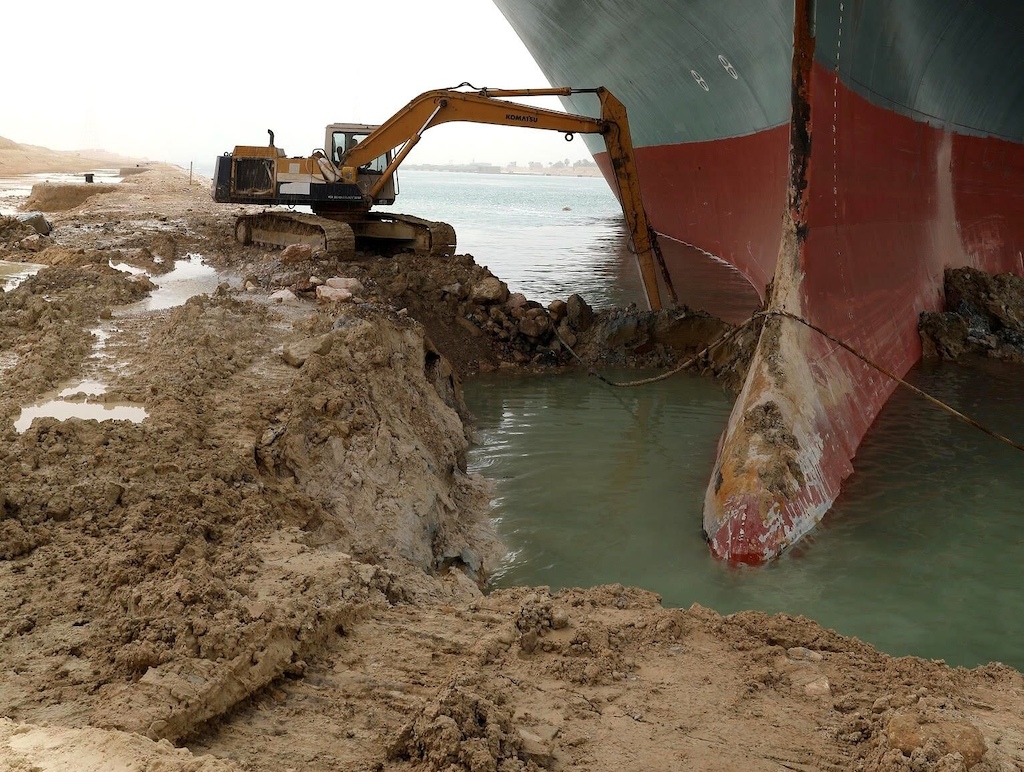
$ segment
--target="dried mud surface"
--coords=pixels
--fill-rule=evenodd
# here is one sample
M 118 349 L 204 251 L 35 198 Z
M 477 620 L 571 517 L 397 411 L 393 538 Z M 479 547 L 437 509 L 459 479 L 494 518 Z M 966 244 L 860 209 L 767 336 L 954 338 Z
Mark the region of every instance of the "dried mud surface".
M 624 345 L 595 346 L 596 356 L 648 363 L 702 347 L 721 328 L 694 311 L 701 333 L 623 311 L 592 319 L 577 301 L 544 311 L 507 297 L 468 257 L 426 268 L 407 257 L 330 267 L 312 257 L 238 247 L 230 238 L 234 207 L 221 207 L 177 169 L 159 168 L 130 177 L 112 191 L 47 215 L 55 228 L 42 244 L 12 226 L 0 240 L 0 258 L 50 266 L 0 299 L 0 768 L 19 770 L 429 770 L 487 772 L 546 769 L 853 770 L 1024 770 L 1024 684 L 1019 673 L 998 664 L 968 671 L 914 658 L 892 658 L 803 618 L 747 612 L 724 617 L 706 608 L 665 609 L 651 592 L 616 586 L 561 591 L 525 587 L 483 595 L 478 586 L 502 553 L 487 518 L 488 482 L 465 471 L 467 435 L 458 376 L 480 369 L 547 365 L 565 356 L 544 327 L 563 325 L 585 351 L 587 329 L 606 329 Z M 71 398 L 146 407 L 144 422 L 36 419 L 22 434 L 13 426 L 23 406 L 83 380 L 103 381 L 106 394 Z M 221 271 L 221 287 L 175 308 L 145 313 L 133 304 L 153 291 L 153 283 L 109 267 L 126 261 L 158 277 L 193 252 Z M 311 277 L 359 277 L 362 302 L 316 302 Z

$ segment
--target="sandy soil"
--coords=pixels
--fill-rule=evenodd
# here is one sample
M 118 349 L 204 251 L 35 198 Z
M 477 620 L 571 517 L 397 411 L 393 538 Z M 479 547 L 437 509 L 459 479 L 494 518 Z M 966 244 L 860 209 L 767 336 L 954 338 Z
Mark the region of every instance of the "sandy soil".
M 14 770 L 467 770 L 476 771 L 551 770 L 1024 770 L 1024 679 L 1000 664 L 969 670 L 914 658 L 893 658 L 805 619 L 751 612 L 723 616 L 704 608 L 667 609 L 649 592 L 617 586 L 562 591 L 530 587 L 483 594 L 478 585 L 502 553 L 487 518 L 488 482 L 466 472 L 467 435 L 457 376 L 475 369 L 541 365 L 561 354 L 541 329 L 562 321 L 511 302 L 469 258 L 427 268 L 408 259 L 366 259 L 345 267 L 235 244 L 230 238 L 234 207 L 218 206 L 180 170 L 161 166 L 81 201 L 74 190 L 47 215 L 55 231 L 38 239 L 13 224 L 0 229 L 0 258 L 50 266 L 0 298 L 0 766 Z M 105 394 L 72 398 L 146 407 L 143 422 L 37 419 L 21 434 L 13 426 L 24 405 L 84 379 L 104 382 Z M 134 304 L 154 290 L 151 282 L 108 267 L 123 262 L 143 268 L 155 279 L 193 252 L 221 270 L 221 288 L 170 310 L 143 312 Z M 314 287 L 332 274 L 360 278 L 359 302 L 317 302 Z M 636 356 L 669 356 L 653 322 Z M 696 332 L 673 332 L 681 354 L 700 346 Z M 719 329 L 698 313 L 705 340 Z

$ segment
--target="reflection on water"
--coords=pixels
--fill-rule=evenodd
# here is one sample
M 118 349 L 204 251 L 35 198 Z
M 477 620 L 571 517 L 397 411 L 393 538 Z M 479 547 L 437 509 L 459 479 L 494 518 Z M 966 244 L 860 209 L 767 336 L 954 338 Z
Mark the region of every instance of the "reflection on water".
M 94 380 L 86 380 L 60 390 L 56 396 L 60 399 L 65 399 L 80 394 L 90 396 L 95 396 L 104 394 L 107 390 L 106 386 L 102 382 Z
M 27 278 L 39 272 L 44 266 L 39 264 L 10 262 L 8 261 L 0 260 L 0 287 L 5 291 L 9 291 L 13 289 Z
M 707 311 L 732 324 L 740 324 L 748 319 L 760 305 L 760 298 L 754 289 L 740 273 L 727 263 L 709 254 L 663 236 L 659 241 L 666 263 L 673 267 L 674 286 L 679 304 Z
M 507 564 L 499 577 L 499 584 L 589 585 L 615 581 L 651 587 L 684 550 L 696 558 L 706 552 L 700 533 L 700 500 L 713 463 L 717 439 L 728 418 L 732 400 L 714 381 L 686 374 L 638 389 L 614 389 L 582 373 L 535 377 L 481 376 L 466 385 L 466 397 L 478 423 L 478 444 L 471 452 L 472 467 L 498 483 L 494 514 L 500 520 L 502 537 L 518 557 Z M 615 374 L 624 380 L 639 376 L 634 372 Z
M 893 654 L 942 658 L 953 664 L 975 665 L 996 659 L 1024 669 L 1024 599 L 1019 590 L 1024 580 L 1024 456 L 901 389 L 892 397 L 861 446 L 854 473 L 825 523 L 795 548 L 765 568 L 731 567 L 711 558 L 701 535 L 701 506 L 719 434 L 724 429 L 732 399 L 710 381 L 686 376 L 639 389 L 614 391 L 593 378 L 573 375 L 530 378 L 484 377 L 467 384 L 466 396 L 480 426 L 479 444 L 470 451 L 472 468 L 496 480 L 494 511 L 501 534 L 513 551 L 496 584 L 546 584 L 555 587 L 621 582 L 660 592 L 667 605 L 686 606 L 695 601 L 727 613 L 747 608 L 806 615 L 844 634 L 857 636 Z M 1018 441 L 1024 439 L 1024 406 L 1019 396 L 1020 368 L 985 361 L 975 367 L 930 365 L 912 371 L 911 382 Z
M 404 171 L 397 210 L 425 218 L 449 222 L 456 230 L 459 254 L 469 253 L 508 284 L 511 290 L 543 303 L 578 292 L 594 307 L 643 303 L 644 295 L 634 258 L 624 251 L 625 238 L 620 206 L 602 178 L 587 178 Z
M 144 302 L 146 310 L 159 310 L 182 305 L 190 298 L 196 295 L 213 293 L 220 281 L 214 268 L 203 263 L 201 254 L 190 254 L 186 260 L 176 260 L 174 269 L 166 274 L 152 278 L 157 287 Z
M 115 314 L 115 316 L 148 311 L 162 310 L 182 305 L 193 296 L 213 293 L 222 280 L 214 268 L 204 263 L 202 255 L 191 252 L 185 260 L 176 260 L 173 269 L 166 274 L 150 277 L 156 287 L 146 299 Z M 136 274 L 145 272 L 126 264 L 119 264 L 111 266 L 126 272 Z
M 101 382 L 93 380 L 85 380 L 67 387 L 59 391 L 55 398 L 45 400 L 23 408 L 14 425 L 17 432 L 22 433 L 29 429 L 34 419 L 42 417 L 51 417 L 62 421 L 71 418 L 103 420 L 127 420 L 137 423 L 148 417 L 144 407 L 127 403 L 119 403 L 107 404 L 98 402 L 86 401 L 89 397 L 99 396 L 106 392 L 106 386 Z
M 107 405 L 98 403 L 76 402 L 69 402 L 61 400 L 52 400 L 24 408 L 15 422 L 15 428 L 18 433 L 23 433 L 30 427 L 34 419 L 42 417 L 51 417 L 62 421 L 70 418 L 102 420 L 128 420 L 138 424 L 148 416 L 145 408 L 126 404 Z

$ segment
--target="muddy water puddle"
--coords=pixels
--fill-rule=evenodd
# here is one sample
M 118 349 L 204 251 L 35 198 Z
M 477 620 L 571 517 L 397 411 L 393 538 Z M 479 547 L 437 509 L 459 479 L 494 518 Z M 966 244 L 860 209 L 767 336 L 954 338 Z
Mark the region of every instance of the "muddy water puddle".
M 126 420 L 138 423 L 147 417 L 145 406 L 124 402 L 109 402 L 102 397 L 108 391 L 103 377 L 114 373 L 123 366 L 107 349 L 107 341 L 119 331 L 118 317 L 142 314 L 171 308 L 182 305 L 192 296 L 214 292 L 221 279 L 215 269 L 205 264 L 201 254 L 190 254 L 186 259 L 176 261 L 172 271 L 152 279 L 157 286 L 146 299 L 115 313 L 115 319 L 91 330 L 95 341 L 88 359 L 94 364 L 86 369 L 94 371 L 90 379 L 74 383 L 23 408 L 15 423 L 16 430 L 21 434 L 28 429 L 34 419 L 44 417 L 65 420 L 69 418 L 103 420 Z M 142 269 L 120 262 L 110 267 L 135 275 L 146 273 Z M 16 364 L 16 356 L 8 364 L 0 360 L 0 371 Z M 23 264 L 10 264 L 23 270 Z M 36 271 L 44 266 L 34 266 Z
M 10 291 L 27 278 L 35 274 L 45 266 L 39 264 L 12 262 L 0 260 L 0 286 L 5 291 Z
M 192 253 L 182 260 L 176 260 L 173 269 L 166 274 L 150 277 L 156 287 L 146 299 L 126 308 L 114 315 L 133 314 L 167 309 L 183 305 L 192 297 L 199 295 L 207 295 L 213 293 L 224 279 L 214 268 L 206 264 L 200 254 Z M 129 265 L 124 267 L 134 272 Z
M 96 399 L 106 393 L 106 387 L 101 381 L 87 380 L 66 387 L 50 397 L 31 405 L 24 407 L 14 424 L 16 431 L 22 433 L 29 429 L 33 421 L 37 418 L 48 417 L 63 421 L 70 418 L 99 420 L 126 420 L 138 423 L 147 418 L 147 412 L 143 406 L 125 402 L 115 402 L 109 403 Z
M 106 327 L 98 327 L 88 331 L 94 336 L 95 340 L 92 351 L 89 356 L 89 359 L 98 360 L 108 359 L 110 355 L 106 350 L 107 342 L 116 330 L 111 326 Z

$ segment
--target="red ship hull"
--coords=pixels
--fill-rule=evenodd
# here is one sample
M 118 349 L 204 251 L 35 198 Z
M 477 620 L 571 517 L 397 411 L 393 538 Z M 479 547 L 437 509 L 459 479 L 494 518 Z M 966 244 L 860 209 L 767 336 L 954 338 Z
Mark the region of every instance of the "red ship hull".
M 1024 244 L 1024 192 L 1015 181 L 1024 179 L 1024 147 L 1003 140 L 961 135 L 929 126 L 871 104 L 836 81 L 834 74 L 815 64 L 811 76 L 812 151 L 807 166 L 806 238 L 791 264 L 786 264 L 785 227 L 769 309 L 790 312 L 825 330 L 895 375 L 903 376 L 920 357 L 919 313 L 941 308 L 944 269 L 968 265 L 991 273 L 1024 272 L 1020 245 Z M 853 467 L 855 450 L 897 384 L 815 331 L 788 318 L 778 316 L 767 324 L 746 384 L 734 408 L 705 501 L 705 532 L 715 555 L 739 562 L 759 562 L 772 558 L 813 527 L 828 510 Z
M 825 336 L 844 342 L 887 371 L 902 377 L 919 358 L 918 315 L 941 307 L 944 269 L 969 265 L 991 273 L 1024 273 L 1024 61 L 1020 36 L 1024 7 L 1016 0 L 754 0 L 692 0 L 685 4 L 640 4 L 619 0 L 596 6 L 577 0 L 496 0 L 553 82 L 608 86 L 628 108 L 646 209 L 662 240 L 668 270 L 681 301 L 717 312 L 722 293 L 690 293 L 695 259 L 720 266 L 721 286 L 735 287 L 727 273 L 741 273 L 764 302 L 764 326 L 747 378 L 722 439 L 704 504 L 704 530 L 715 556 L 750 563 L 771 559 L 815 526 L 836 499 L 863 437 L 897 384 Z
M 1024 273 L 1024 193 L 1017 181 L 1024 179 L 1024 146 L 1003 140 L 962 135 L 932 127 L 873 105 L 835 81 L 835 75 L 816 64 L 812 71 L 812 116 L 824 116 L 808 168 L 807 235 L 796 276 L 779 275 L 781 306 L 836 336 L 894 374 L 903 376 L 921 356 L 918 314 L 941 309 L 944 269 L 968 265 L 992 273 Z M 716 556 L 754 564 L 774 557 L 814 526 L 829 508 L 850 472 L 859 443 L 897 384 L 815 332 L 790 320 L 780 320 L 777 332 L 788 344 L 787 368 L 804 375 L 780 392 L 762 373 L 765 357 L 779 358 L 779 345 L 764 345 L 730 420 L 705 502 L 705 533 Z M 783 212 L 789 163 L 789 126 L 744 137 L 638 149 L 638 163 L 651 222 L 660 234 L 687 234 L 687 242 L 724 258 L 763 293 L 775 272 L 784 232 Z M 674 285 L 685 294 L 694 254 L 668 248 L 665 256 Z M 781 459 L 773 442 L 751 435 L 749 424 L 774 420 L 786 426 Z M 744 417 L 771 401 L 778 409 L 754 418 Z

